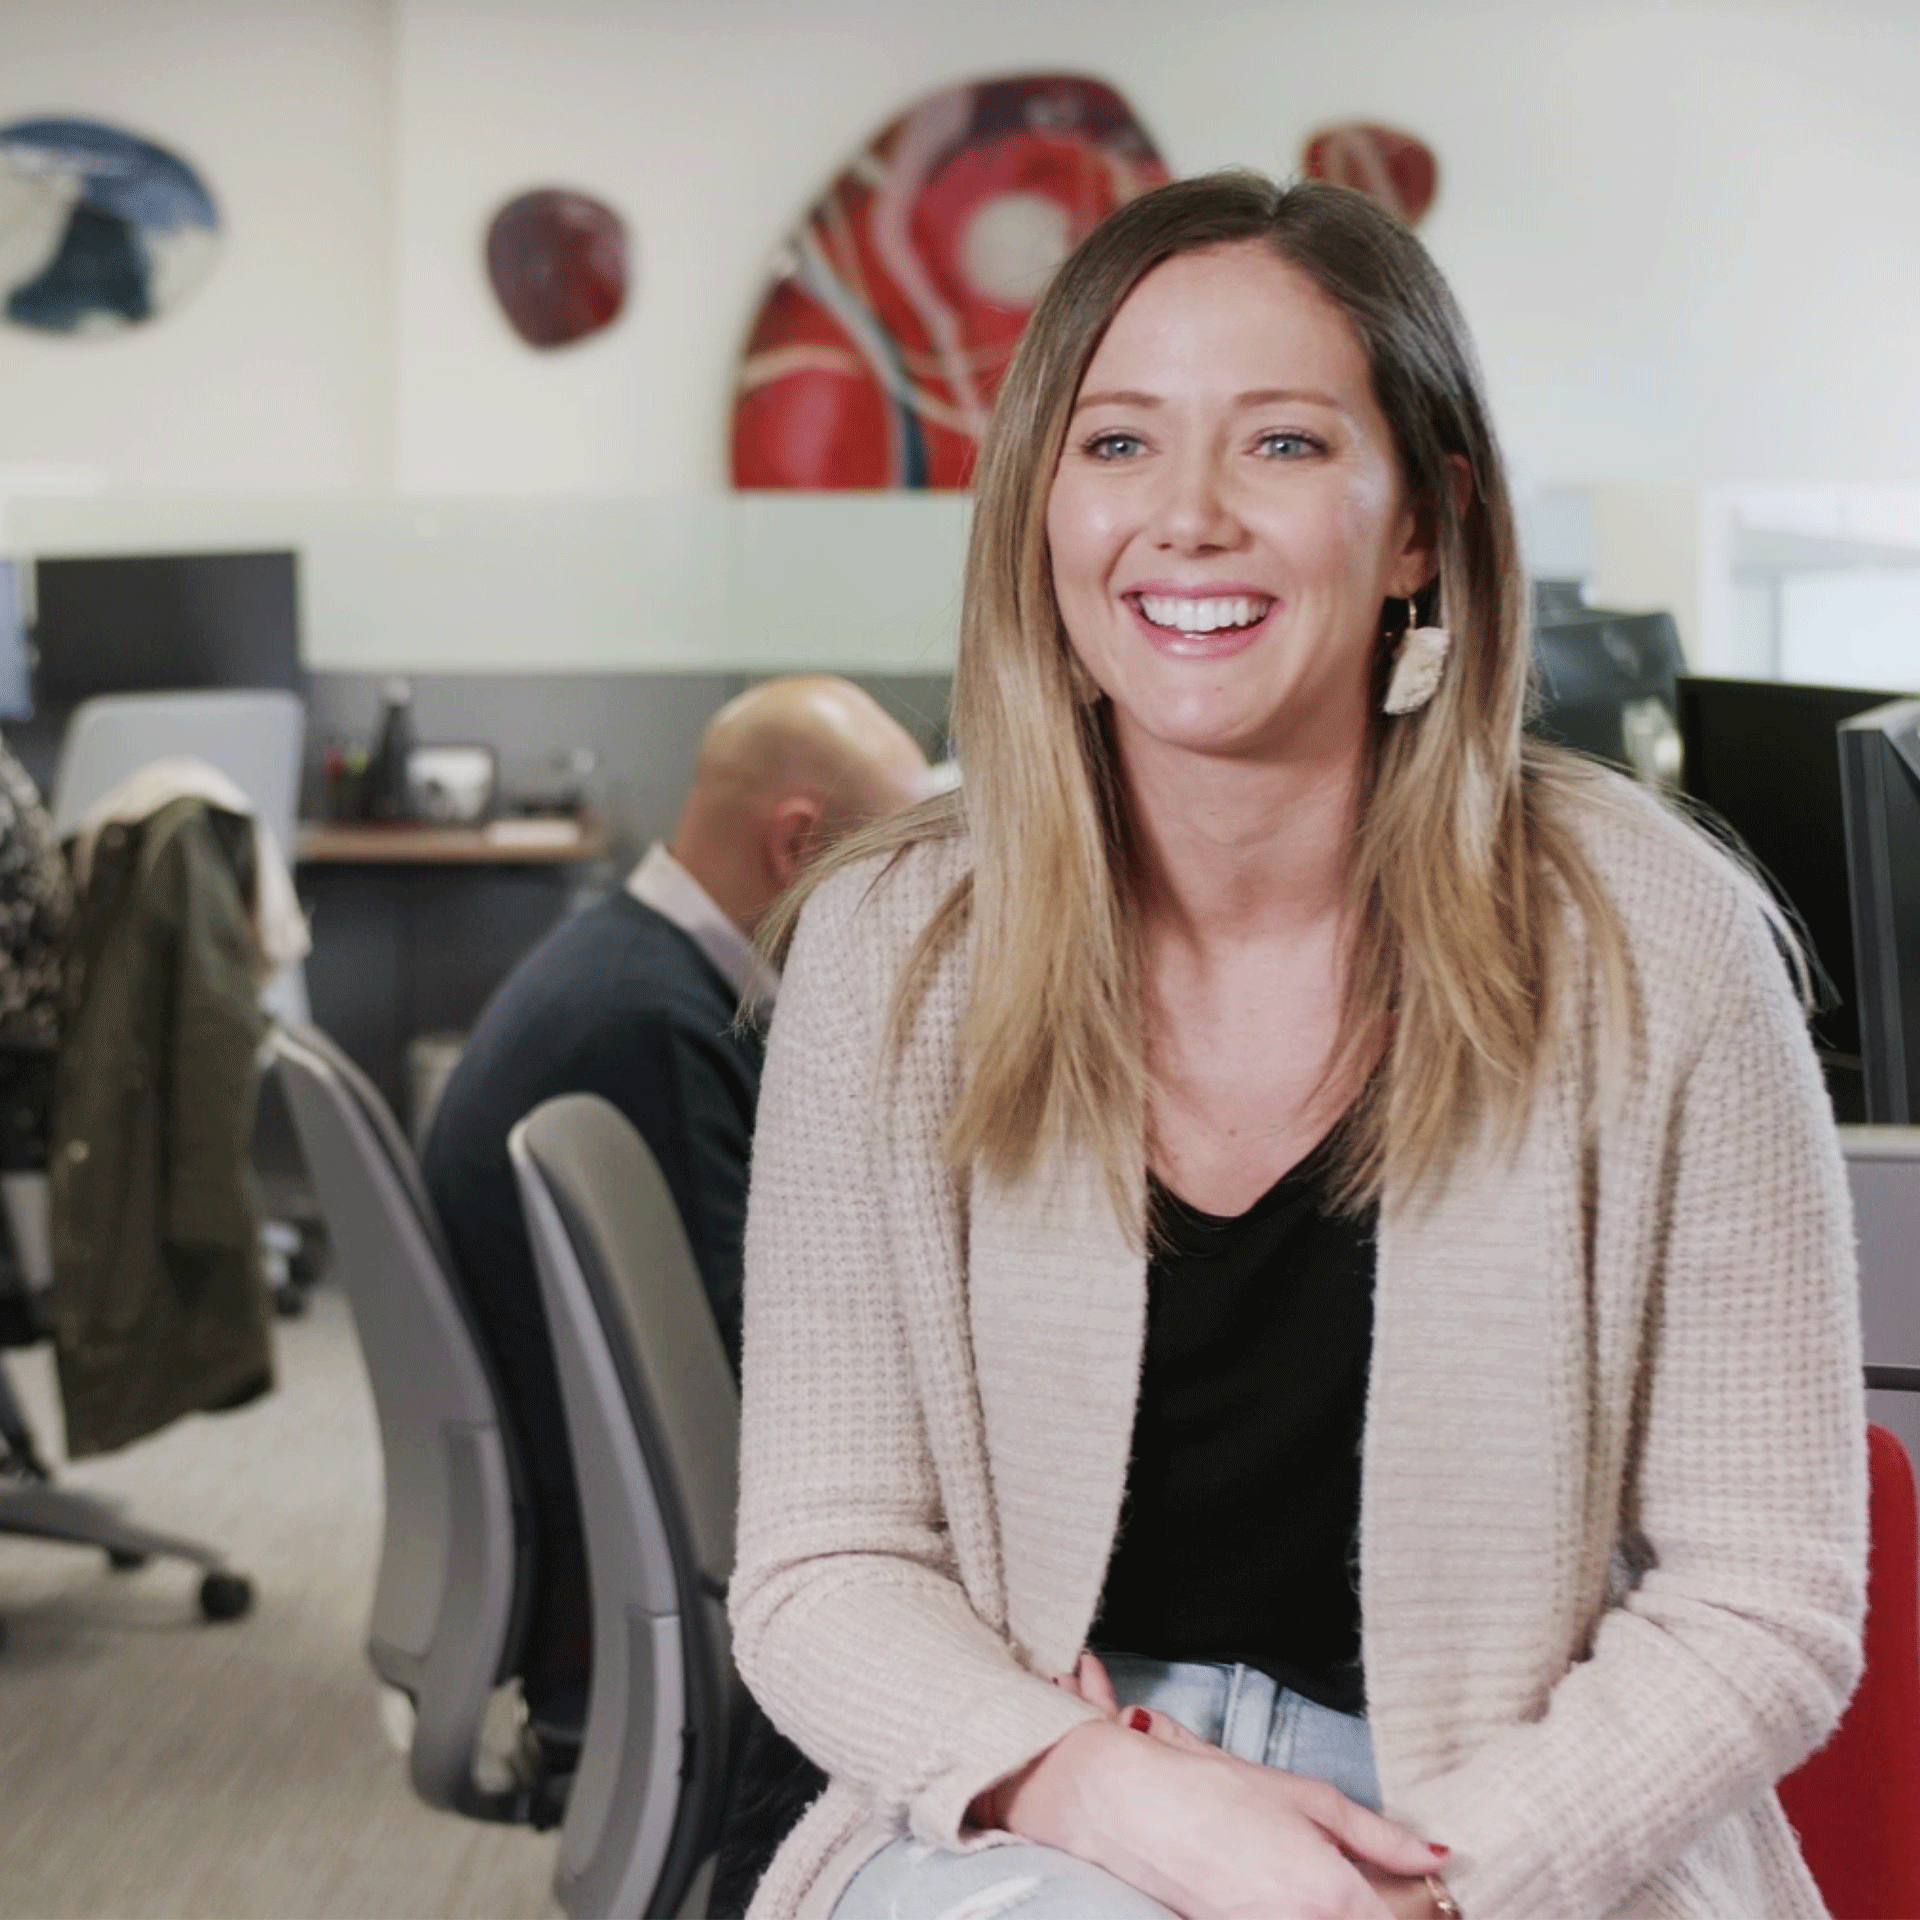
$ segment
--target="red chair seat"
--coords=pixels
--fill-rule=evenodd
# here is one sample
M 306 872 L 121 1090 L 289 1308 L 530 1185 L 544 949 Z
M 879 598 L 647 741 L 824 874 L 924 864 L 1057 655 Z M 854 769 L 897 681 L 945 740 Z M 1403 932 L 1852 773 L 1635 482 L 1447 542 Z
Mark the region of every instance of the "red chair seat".
M 1869 1424 L 1870 1549 L 1863 1677 L 1832 1739 L 1779 1785 L 1780 1797 L 1834 1920 L 1920 1920 L 1920 1544 L 1917 1540 L 1914 1469 L 1900 1440 L 1885 1428 Z

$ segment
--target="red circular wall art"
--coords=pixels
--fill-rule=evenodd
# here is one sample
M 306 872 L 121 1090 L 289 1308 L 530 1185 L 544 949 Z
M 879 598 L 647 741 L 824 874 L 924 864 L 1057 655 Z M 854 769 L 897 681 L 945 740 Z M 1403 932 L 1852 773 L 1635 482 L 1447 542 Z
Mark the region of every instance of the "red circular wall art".
M 732 433 L 732 478 L 740 488 L 957 488 L 966 485 L 991 403 L 1031 308 L 1060 260 L 1108 213 L 1170 175 L 1124 98 L 1103 82 L 1075 76 L 1038 75 L 979 82 L 930 96 L 884 128 L 816 203 L 787 242 L 748 341 L 737 386 Z
M 1433 203 L 1438 183 L 1438 165 L 1434 152 L 1416 137 L 1382 125 L 1355 122 L 1324 129 L 1311 137 L 1304 150 L 1303 167 L 1309 175 L 1360 190 L 1393 212 L 1409 225 L 1417 225 Z
M 577 341 L 611 324 L 624 306 L 628 281 L 628 243 L 624 224 L 615 210 L 585 193 L 561 189 L 541 189 L 523 194 L 505 204 L 493 218 L 486 240 L 487 269 L 492 286 L 514 331 L 530 345 L 547 349 Z

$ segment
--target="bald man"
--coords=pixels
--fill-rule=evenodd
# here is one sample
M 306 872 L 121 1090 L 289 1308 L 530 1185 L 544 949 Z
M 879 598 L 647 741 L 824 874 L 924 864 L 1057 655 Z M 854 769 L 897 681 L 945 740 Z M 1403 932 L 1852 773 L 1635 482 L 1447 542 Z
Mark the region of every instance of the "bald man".
M 749 944 L 756 924 L 809 858 L 847 830 L 927 795 L 930 769 L 912 738 L 858 687 L 830 676 L 795 676 L 762 683 L 723 707 L 708 726 L 671 845 L 654 845 L 620 891 L 565 921 L 522 961 L 480 1016 L 437 1110 L 423 1158 L 424 1174 L 496 1368 L 526 1465 L 534 1514 L 535 1599 L 521 1681 L 535 1724 L 555 1734 L 580 1725 L 591 1655 L 582 1526 L 555 1365 L 505 1143 L 509 1129 L 542 1100 L 573 1092 L 599 1093 L 622 1111 L 647 1141 L 673 1194 L 728 1354 L 738 1372 L 742 1245 L 748 1154 L 762 1060 L 759 1036 L 735 1030 L 734 1012 L 750 988 L 766 1006 L 777 988 Z

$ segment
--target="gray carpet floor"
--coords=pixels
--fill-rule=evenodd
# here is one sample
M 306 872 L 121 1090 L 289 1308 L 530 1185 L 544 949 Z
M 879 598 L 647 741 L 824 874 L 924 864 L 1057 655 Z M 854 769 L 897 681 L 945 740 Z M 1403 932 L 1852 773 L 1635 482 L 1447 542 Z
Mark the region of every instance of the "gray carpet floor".
M 446 1916 L 474 1920 L 555 1914 L 549 1885 L 557 1837 L 477 1824 L 424 1808 L 411 1795 L 401 1758 L 381 1734 L 377 1688 L 362 1651 L 378 1555 L 381 1497 L 377 1428 L 343 1297 L 322 1285 L 306 1320 L 279 1324 L 279 1390 L 233 1415 L 193 1418 L 120 1455 L 61 1471 L 63 1482 L 125 1498 L 141 1523 L 215 1542 L 256 1582 L 256 1611 L 230 1626 L 203 1623 L 196 1604 L 197 1573 L 178 1563 L 113 1574 L 97 1553 L 0 1537 L 0 1612 L 8 1631 L 0 1659 L 0 1915 L 6 1920 L 105 1917 Z M 60 1433 L 48 1354 L 7 1354 L 8 1372 L 46 1452 Z

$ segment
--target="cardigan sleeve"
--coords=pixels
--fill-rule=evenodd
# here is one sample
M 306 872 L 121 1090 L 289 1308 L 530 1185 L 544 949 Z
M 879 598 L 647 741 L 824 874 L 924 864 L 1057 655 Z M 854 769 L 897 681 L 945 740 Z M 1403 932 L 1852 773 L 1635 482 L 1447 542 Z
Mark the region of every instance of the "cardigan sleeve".
M 930 1844 L 962 1846 L 965 1810 L 974 1797 L 1094 1715 L 1094 1710 L 1026 1669 L 960 1584 L 918 1394 L 903 1291 L 944 1266 L 952 1285 L 964 1284 L 959 1205 L 941 1148 L 944 1115 L 918 1075 L 879 1076 L 889 1000 L 905 940 L 885 938 L 895 888 L 866 864 L 827 882 L 806 909 L 781 986 L 759 1106 L 747 1224 L 740 1514 L 731 1601 L 735 1660 L 774 1724 L 836 1779 L 852 1784 Z M 896 1215 L 937 1216 L 943 1208 L 952 1230 L 946 1249 L 919 1247 Z M 920 1189 L 912 1206 L 895 1206 L 902 1184 Z M 876 1109 L 880 1084 L 899 1090 Z
M 1507 1729 L 1455 1770 L 1417 1786 L 1392 1810 L 1455 1847 L 1448 1875 L 1470 1920 L 1583 1920 L 1609 1912 L 1725 1818 L 1752 1804 L 1831 1732 L 1859 1673 L 1865 1558 L 1864 1421 L 1851 1219 L 1844 1166 L 1805 1026 L 1771 936 L 1757 911 L 1741 903 L 1728 920 L 1721 964 L 1701 967 L 1702 1003 L 1714 998 L 1679 1084 L 1669 1145 L 1669 1218 L 1649 1297 L 1638 1437 L 1629 1464 L 1628 1539 L 1644 1570 L 1599 1621 L 1588 1657 L 1557 1682 L 1538 1720 Z

